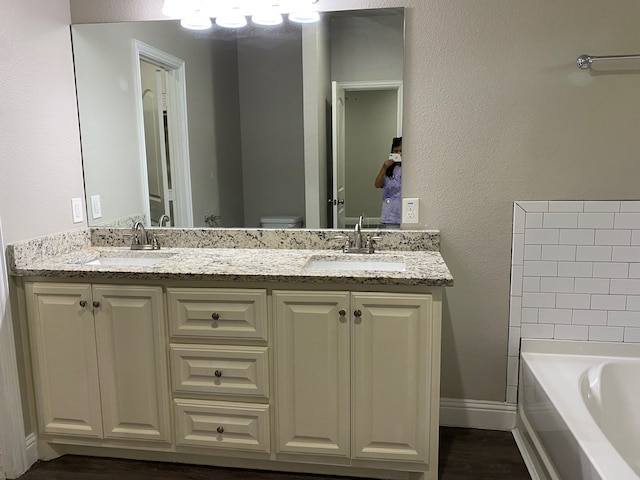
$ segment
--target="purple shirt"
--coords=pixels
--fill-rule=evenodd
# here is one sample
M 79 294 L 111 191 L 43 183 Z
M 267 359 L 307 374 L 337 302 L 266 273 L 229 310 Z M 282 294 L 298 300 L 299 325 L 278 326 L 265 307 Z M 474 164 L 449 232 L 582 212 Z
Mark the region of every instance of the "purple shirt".
M 380 224 L 401 224 L 401 164 L 396 164 L 393 170 L 393 175 L 389 177 L 385 174 L 383 178 L 383 184 L 382 189 L 383 193 L 382 206 L 380 218 Z

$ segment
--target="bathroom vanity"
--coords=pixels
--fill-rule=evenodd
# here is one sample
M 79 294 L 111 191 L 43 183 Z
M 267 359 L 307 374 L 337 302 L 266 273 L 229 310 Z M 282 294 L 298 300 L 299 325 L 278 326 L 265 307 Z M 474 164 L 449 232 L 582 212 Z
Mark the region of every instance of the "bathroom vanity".
M 442 289 L 454 282 L 438 250 L 438 232 L 393 232 L 406 240 L 383 238 L 401 248 L 368 255 L 350 255 L 316 247 L 327 244 L 324 234 L 306 231 L 308 249 L 281 237 L 274 241 L 281 248 L 269 248 L 276 232 L 254 231 L 248 248 L 224 248 L 225 240 L 242 246 L 238 239 L 212 240 L 220 246 L 191 247 L 184 239 L 188 231 L 167 232 L 166 247 L 154 252 L 134 252 L 121 245 L 120 232 L 92 230 L 75 248 L 52 248 L 52 254 L 30 253 L 28 243 L 9 247 L 10 268 L 24 300 L 23 336 L 32 380 L 39 451 L 42 459 L 72 453 L 275 470 L 388 478 L 437 479 Z

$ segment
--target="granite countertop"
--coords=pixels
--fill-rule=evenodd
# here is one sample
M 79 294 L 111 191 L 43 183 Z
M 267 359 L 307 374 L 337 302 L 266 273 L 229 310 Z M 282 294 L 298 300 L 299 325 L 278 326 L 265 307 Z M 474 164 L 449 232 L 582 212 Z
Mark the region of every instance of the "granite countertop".
M 237 281 L 324 284 L 331 283 L 377 285 L 453 286 L 453 278 L 439 251 L 440 235 L 438 230 L 368 230 L 364 233 L 376 238 L 376 254 L 349 254 L 340 252 L 337 236 L 354 234 L 349 230 L 305 229 L 218 229 L 158 228 L 148 229 L 161 241 L 162 249 L 153 251 L 130 250 L 130 228 L 92 228 L 54 234 L 8 245 L 6 250 L 9 273 L 14 276 L 88 279 Z M 305 267 L 311 258 L 343 263 L 332 263 L 333 269 L 310 269 Z M 366 262 L 379 261 L 374 269 L 362 269 L 362 265 L 343 262 Z M 390 262 L 401 262 L 402 269 L 389 266 Z M 104 259 L 103 264 L 87 264 L 98 259 Z
M 11 275 L 24 276 L 100 279 L 190 280 L 325 283 L 392 285 L 453 286 L 453 278 L 439 251 L 390 251 L 371 254 L 347 254 L 334 250 L 299 249 L 211 248 L 165 248 L 155 251 L 135 251 L 125 247 L 109 247 L 87 246 L 68 253 L 46 256 L 14 266 Z M 333 261 L 358 261 L 405 262 L 406 271 L 359 270 L 357 268 L 344 270 L 322 270 L 305 268 L 305 264 L 312 258 Z M 119 265 L 87 265 L 92 260 L 118 257 L 151 258 L 158 262 L 151 265 L 135 265 L 127 263 Z

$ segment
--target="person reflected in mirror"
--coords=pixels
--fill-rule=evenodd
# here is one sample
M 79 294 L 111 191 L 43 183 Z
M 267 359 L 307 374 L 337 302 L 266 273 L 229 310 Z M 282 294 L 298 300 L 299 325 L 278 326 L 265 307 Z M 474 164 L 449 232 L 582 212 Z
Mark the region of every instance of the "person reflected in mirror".
M 391 154 L 388 159 L 384 161 L 378 174 L 375 179 L 375 188 L 382 188 L 382 206 L 380 218 L 381 227 L 391 229 L 400 227 L 401 219 L 401 171 L 402 137 L 396 137 L 392 139 Z

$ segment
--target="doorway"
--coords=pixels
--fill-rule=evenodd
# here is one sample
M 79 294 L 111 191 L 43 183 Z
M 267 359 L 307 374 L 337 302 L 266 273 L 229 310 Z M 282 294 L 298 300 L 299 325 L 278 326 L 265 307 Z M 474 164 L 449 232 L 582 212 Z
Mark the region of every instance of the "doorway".
M 360 214 L 365 216 L 366 226 L 374 227 L 378 226 L 381 203 L 380 191 L 374 188 L 374 179 L 389 152 L 392 138 L 402 136 L 402 81 L 369 81 L 367 82 L 332 82 L 332 136 L 333 144 L 332 183 L 329 195 L 333 210 L 333 228 L 350 227 L 356 223 Z
M 139 109 L 138 126 L 140 138 L 140 166 L 142 174 L 142 190 L 145 201 L 146 222 L 148 226 L 157 226 L 163 215 L 169 216 L 169 226 L 193 227 L 193 218 L 188 141 L 188 131 L 186 105 L 186 86 L 184 74 L 185 62 L 146 44 L 134 41 L 137 64 Z

